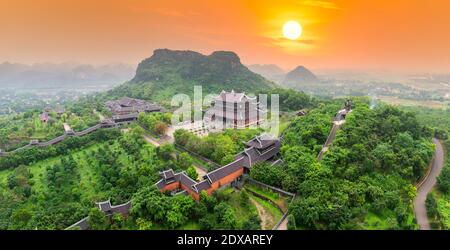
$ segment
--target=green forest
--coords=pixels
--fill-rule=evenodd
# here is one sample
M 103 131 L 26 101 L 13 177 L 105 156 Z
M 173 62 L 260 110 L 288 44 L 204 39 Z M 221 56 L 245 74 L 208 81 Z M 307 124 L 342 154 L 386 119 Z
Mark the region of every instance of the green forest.
M 143 130 L 135 124 L 125 134 L 114 129 L 97 131 L 89 136 L 72 139 L 83 139 L 84 144 L 67 140 L 49 150 L 55 154 L 48 154 L 44 151 L 28 150 L 13 156 L 18 166 L 0 171 L 0 229 L 64 229 L 82 218 L 89 216 L 89 225 L 93 229 L 260 229 L 260 223 L 255 207 L 249 200 L 249 195 L 244 192 L 236 192 L 232 189 L 226 189 L 216 193 L 211 197 L 205 194 L 201 194 L 201 201 L 197 203 L 190 196 L 169 196 L 158 191 L 153 185 L 160 179 L 158 172 L 170 167 L 176 171 L 187 170 L 193 162 L 189 155 L 177 153 L 173 145 L 168 144 L 158 148 L 144 142 L 142 138 Z M 115 205 L 132 200 L 133 206 L 128 217 L 116 215 L 109 221 L 95 206 L 95 202 L 109 200 Z M 35 159 L 29 161 L 23 159 Z
M 90 228 L 103 230 L 198 229 L 235 229 L 242 230 L 271 229 L 288 210 L 287 229 L 419 229 L 413 214 L 413 201 L 417 193 L 416 185 L 426 173 L 435 149 L 432 138 L 439 138 L 445 146 L 446 162 L 436 186 L 425 202 L 433 229 L 450 229 L 450 163 L 449 156 L 450 110 L 387 105 L 381 102 L 372 107 L 368 97 L 352 96 L 352 111 L 346 115 L 345 123 L 333 126 L 333 120 L 347 99 L 341 98 L 332 99 L 312 96 L 303 92 L 283 88 L 248 69 L 234 52 L 219 51 L 206 56 L 196 52 L 160 49 L 140 63 L 133 79 L 106 92 L 92 94 L 64 104 L 64 112 L 57 112 L 55 107 L 48 107 L 49 121 L 41 121 L 40 116 L 44 110 L 32 109 L 25 112 L 0 116 L 0 150 L 9 152 L 28 144 L 32 140 L 47 141 L 64 133 L 63 123 L 67 123 L 76 131 L 81 131 L 113 115 L 105 106 L 105 101 L 118 99 L 126 96 L 156 102 L 168 111 L 139 114 L 137 121 L 117 128 L 101 129 L 81 137 L 72 136 L 50 147 L 31 147 L 0 157 L 0 229 L 65 229 L 86 216 Z M 160 192 L 154 184 L 161 179 L 160 172 L 164 170 L 184 171 L 191 179 L 200 180 L 201 174 L 232 162 L 237 154 L 243 150 L 247 141 L 265 132 L 264 128 L 215 131 L 201 137 L 182 129 L 176 130 L 170 143 L 162 141 L 170 127 L 172 106 L 170 98 L 178 93 L 191 96 L 196 85 L 202 85 L 203 95 L 218 94 L 223 90 L 268 95 L 267 108 L 272 105 L 271 94 L 279 94 L 281 151 L 275 158 L 282 161 L 257 163 L 243 176 L 276 188 L 262 188 L 247 182 L 238 188 L 228 187 L 218 189 L 210 197 L 203 191 L 198 202 L 187 195 L 176 195 Z M 128 216 L 113 214 L 110 218 L 98 209 L 96 202 L 108 200 L 115 205 L 132 201 Z M 293 199 L 272 191 L 278 188 L 296 195 Z M 336 135 L 331 144 L 326 143 L 329 137 L 336 130 Z M 273 115 L 268 109 L 268 118 Z
M 347 117 L 346 122 L 338 132 L 335 140 L 321 162 L 317 161 L 317 156 L 331 128 L 331 119 L 339 102 L 325 104 L 312 111 L 306 116 L 297 118 L 284 134 L 282 152 L 284 163 L 282 168 L 261 164 L 252 169 L 251 176 L 260 181 L 297 193 L 297 197 L 290 206 L 290 212 L 295 220 L 293 227 L 315 229 L 413 229 L 417 227 L 413 219 L 412 208 L 412 201 L 415 195 L 414 183 L 422 176 L 433 154 L 434 146 L 431 142 L 432 130 L 421 125 L 413 113 L 409 113 L 388 105 L 381 105 L 374 109 L 369 109 L 368 101 L 360 100 L 355 102 L 355 107 Z

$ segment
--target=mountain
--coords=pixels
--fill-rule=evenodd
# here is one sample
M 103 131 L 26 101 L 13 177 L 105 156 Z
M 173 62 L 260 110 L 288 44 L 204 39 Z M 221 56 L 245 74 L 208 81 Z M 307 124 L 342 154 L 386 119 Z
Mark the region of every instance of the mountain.
M 135 71 L 134 66 L 123 64 L 110 64 L 95 66 L 86 64 L 68 63 L 43 63 L 28 65 L 5 62 L 0 65 L 0 87 L 11 88 L 31 89 L 48 88 L 73 89 L 79 89 L 87 86 L 112 85 L 126 81 L 132 77 Z
M 283 69 L 274 64 L 255 64 L 251 65 L 246 66 L 252 71 L 256 73 L 261 75 L 267 79 L 268 79 L 277 83 L 281 83 L 285 76 L 285 73 Z
M 222 90 L 232 91 L 231 90 L 253 93 L 261 90 L 273 88 L 275 84 L 261 76 L 252 72 L 242 64 L 239 57 L 234 52 L 222 51 L 218 51 L 214 52 L 210 55 L 203 55 L 197 52 L 191 51 L 181 51 L 165 49 L 157 49 L 150 58 L 145 59 L 139 64 L 133 79 L 111 91 L 111 94 L 124 96 L 125 95 L 137 98 L 150 99 L 161 102 L 164 104 L 170 104 L 170 98 L 176 94 L 192 94 L 195 85 L 201 85 L 203 89 L 203 95 L 210 94 L 217 94 Z
M 284 81 L 283 80 L 282 85 L 288 87 L 296 89 L 297 89 L 302 86 L 300 85 L 307 84 L 317 83 L 320 81 L 319 80 L 313 73 L 303 66 L 298 66 L 293 70 L 286 74 Z

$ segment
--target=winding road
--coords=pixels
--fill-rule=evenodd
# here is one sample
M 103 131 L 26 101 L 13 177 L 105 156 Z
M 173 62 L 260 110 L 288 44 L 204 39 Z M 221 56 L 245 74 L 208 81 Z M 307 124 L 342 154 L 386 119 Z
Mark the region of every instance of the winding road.
M 439 140 L 433 138 L 433 142 L 436 146 L 435 152 L 435 156 L 431 164 L 431 169 L 428 174 L 422 182 L 418 184 L 417 191 L 417 195 L 414 202 L 414 211 L 416 218 L 418 224 L 421 230 L 430 230 L 430 226 L 425 205 L 425 202 L 427 195 L 432 189 L 436 183 L 436 179 L 439 175 L 444 165 L 444 152 L 443 147 Z

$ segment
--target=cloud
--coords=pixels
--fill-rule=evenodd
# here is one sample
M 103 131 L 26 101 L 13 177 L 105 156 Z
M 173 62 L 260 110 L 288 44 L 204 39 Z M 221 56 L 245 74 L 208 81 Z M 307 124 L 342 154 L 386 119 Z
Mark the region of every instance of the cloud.
M 312 45 L 316 44 L 317 41 L 315 39 L 311 39 L 301 38 L 297 40 L 291 40 L 281 37 L 277 38 L 266 38 L 267 41 L 272 43 L 275 44 L 280 44 L 303 45 Z
M 303 3 L 301 4 L 314 7 L 316 7 L 328 9 L 340 10 L 341 8 L 335 3 L 330 1 L 316 0 L 305 0 L 301 2 Z
M 317 46 L 317 40 L 313 38 L 309 39 L 310 38 L 304 38 L 297 40 L 291 40 L 281 37 L 273 38 L 265 37 L 261 42 L 262 45 L 267 47 L 276 48 L 282 49 L 286 53 L 294 55 L 303 54 L 307 53 L 313 49 Z

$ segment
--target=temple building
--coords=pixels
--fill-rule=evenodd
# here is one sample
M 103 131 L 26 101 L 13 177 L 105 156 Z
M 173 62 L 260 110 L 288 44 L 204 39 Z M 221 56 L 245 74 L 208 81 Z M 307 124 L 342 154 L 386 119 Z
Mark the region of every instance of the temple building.
M 238 93 L 233 90 L 230 92 L 222 91 L 218 96 L 214 98 L 214 105 L 205 113 L 205 123 L 214 128 L 246 128 L 253 125 L 258 126 L 262 122 L 265 112 L 264 107 L 262 107 L 255 97 L 250 97 L 243 93 Z
M 120 214 L 126 218 L 129 214 L 131 207 L 131 200 L 125 203 L 119 205 L 113 206 L 109 200 L 106 201 L 98 202 L 97 201 L 98 209 L 104 213 L 106 217 L 110 218 L 116 213 Z M 86 217 L 66 228 L 66 230 L 71 229 L 89 230 L 90 228 L 88 221 L 88 217 Z
M 113 113 L 112 120 L 117 123 L 128 123 L 132 121 L 137 120 L 138 114 L 142 112 L 162 112 L 163 108 L 156 104 L 142 100 L 126 97 L 118 100 L 110 101 L 106 102 L 107 108 Z
M 48 112 L 43 112 L 40 116 L 40 121 L 43 122 L 48 122 L 49 118 L 49 116 Z
M 105 213 L 106 216 L 111 216 L 115 213 L 119 213 L 123 216 L 128 216 L 130 208 L 131 208 L 131 200 L 125 203 L 119 205 L 113 206 L 110 201 L 111 200 L 106 200 L 108 201 L 98 202 L 96 203 L 101 211 Z
M 106 105 L 111 112 L 115 115 L 122 115 L 134 113 L 147 112 L 158 112 L 162 110 L 162 109 L 159 105 L 142 100 L 126 97 L 123 98 L 118 100 L 110 101 L 106 101 Z
M 174 173 L 172 169 L 167 170 L 160 173 L 161 179 L 160 181 L 156 183 L 157 188 L 163 192 L 169 191 L 174 192 L 185 191 L 193 197 L 194 199 L 199 200 L 199 194 L 203 191 L 210 195 L 216 190 L 224 186 L 232 185 L 239 181 L 244 174 L 249 173 L 250 169 L 255 163 L 267 161 L 275 158 L 279 152 L 281 144 L 278 139 L 268 135 L 262 135 L 255 138 L 246 143 L 246 149 L 235 156 L 235 161 L 208 173 L 204 176 L 202 181 L 198 182 L 189 178 L 185 172 Z
M 69 124 L 65 123 L 63 123 L 63 127 L 65 131 L 65 134 L 68 135 L 75 135 L 75 133 L 73 129 L 71 128 Z

